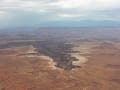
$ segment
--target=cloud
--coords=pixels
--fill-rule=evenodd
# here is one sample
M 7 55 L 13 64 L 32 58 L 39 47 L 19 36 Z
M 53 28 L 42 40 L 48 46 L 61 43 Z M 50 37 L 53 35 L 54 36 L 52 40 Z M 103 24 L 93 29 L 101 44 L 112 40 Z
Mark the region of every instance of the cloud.
M 5 17 L 7 20 L 10 16 L 10 14 L 8 12 L 4 11 L 0 11 L 0 19 L 3 19 L 3 21 Z
M 64 21 L 69 20 L 76 21 L 85 20 L 100 21 L 104 21 L 106 20 L 111 21 L 115 21 L 120 22 L 119 17 L 120 19 L 120 0 L 0 0 L 0 23 L 2 23 L 2 21 L 6 21 L 7 22 L 11 20 L 11 23 L 17 23 L 19 24 L 23 22 L 30 23 L 27 21 L 30 21 L 37 24 L 45 22 L 54 21 Z M 26 21 L 24 20 L 27 19 Z
M 101 10 L 105 9 L 103 10 L 108 9 L 119 8 L 120 4 L 120 1 L 118 0 L 108 0 L 110 1 L 106 0 L 57 0 L 56 2 L 50 3 L 53 5 L 61 8 L 68 9 L 73 9 L 71 8 L 86 10 L 94 10 L 96 9 L 99 10 L 97 9 Z
M 78 14 L 79 15 L 75 14 L 59 14 L 59 17 L 68 18 L 79 18 L 81 16 Z

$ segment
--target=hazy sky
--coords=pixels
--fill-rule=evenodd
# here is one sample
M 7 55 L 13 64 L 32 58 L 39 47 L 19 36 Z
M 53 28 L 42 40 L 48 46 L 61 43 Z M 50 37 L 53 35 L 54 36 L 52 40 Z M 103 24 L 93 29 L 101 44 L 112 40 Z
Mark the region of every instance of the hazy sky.
M 19 27 L 24 26 L 22 27 L 29 26 L 70 26 L 111 26 L 119 26 L 120 24 L 120 0 L 0 0 L 0 27 Z

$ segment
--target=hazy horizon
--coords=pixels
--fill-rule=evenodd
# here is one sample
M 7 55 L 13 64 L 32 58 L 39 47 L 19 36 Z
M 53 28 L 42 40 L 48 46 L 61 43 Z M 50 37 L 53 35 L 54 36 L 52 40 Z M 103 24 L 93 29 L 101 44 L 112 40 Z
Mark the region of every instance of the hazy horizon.
M 85 1 L 79 0 L 37 0 L 0 0 L 0 28 L 11 28 L 20 27 L 94 27 L 98 26 L 99 27 L 120 26 L 120 19 L 119 21 L 120 15 L 120 1 L 116 0 L 111 0 L 107 1 L 101 0 L 83 0 Z

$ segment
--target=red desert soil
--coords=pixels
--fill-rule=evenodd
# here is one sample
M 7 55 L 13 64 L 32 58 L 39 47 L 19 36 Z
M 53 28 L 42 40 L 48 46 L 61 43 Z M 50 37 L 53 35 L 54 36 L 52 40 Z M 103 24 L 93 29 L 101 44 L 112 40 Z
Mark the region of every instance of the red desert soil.
M 120 53 L 120 49 L 104 48 L 98 48 L 96 47 L 92 53 L 91 53 L 87 63 L 86 64 L 86 65 L 81 68 L 68 71 L 69 70 L 64 70 L 56 68 L 51 67 L 51 65 L 55 65 L 51 63 L 50 62 L 49 58 L 45 58 L 38 56 L 24 56 L 24 54 L 28 53 L 34 49 L 35 48 L 29 47 L 22 47 L 20 48 L 4 49 L 0 50 L 0 90 L 120 90 Z M 18 54 L 23 54 L 23 56 L 21 55 Z

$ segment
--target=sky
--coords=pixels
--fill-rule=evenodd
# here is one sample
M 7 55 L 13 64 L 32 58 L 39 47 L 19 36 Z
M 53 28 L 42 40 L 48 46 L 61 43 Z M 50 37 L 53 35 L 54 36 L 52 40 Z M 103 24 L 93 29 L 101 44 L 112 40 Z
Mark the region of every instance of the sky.
M 120 26 L 120 0 L 0 0 L 0 28 L 13 27 L 57 27 L 55 26 L 62 27 L 68 27 L 95 26 Z

